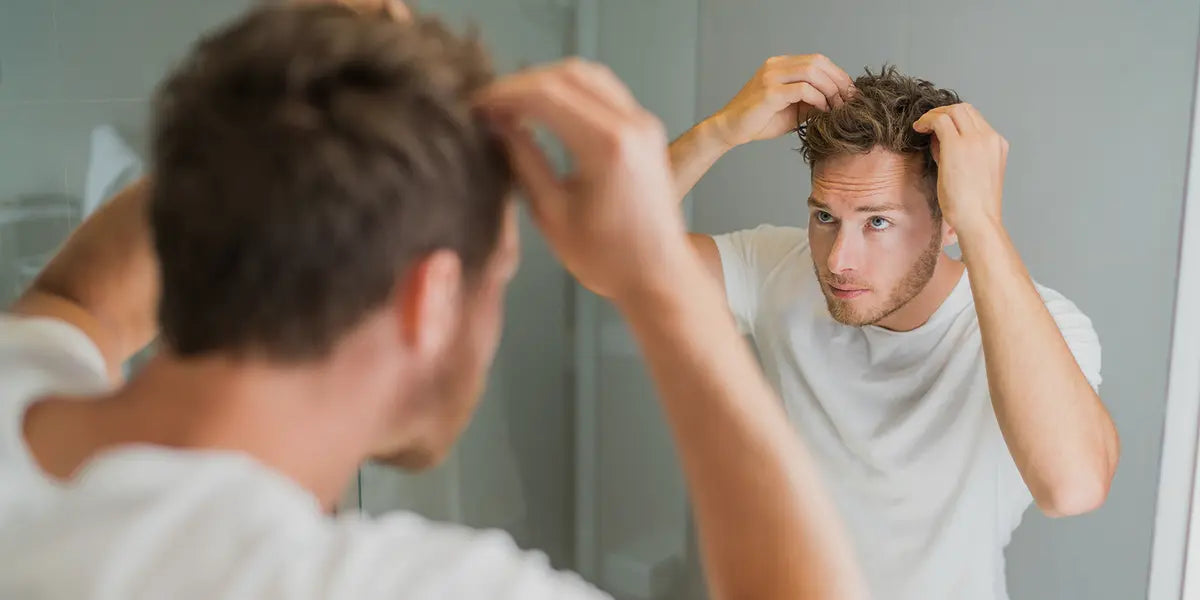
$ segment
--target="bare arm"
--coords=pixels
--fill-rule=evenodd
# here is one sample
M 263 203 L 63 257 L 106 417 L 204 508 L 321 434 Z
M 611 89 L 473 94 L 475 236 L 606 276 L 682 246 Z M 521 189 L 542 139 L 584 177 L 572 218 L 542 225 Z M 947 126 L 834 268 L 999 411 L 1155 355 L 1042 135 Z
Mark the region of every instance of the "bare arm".
M 679 203 L 699 181 L 724 154 L 734 147 L 722 140 L 717 133 L 711 120 L 705 120 L 697 124 L 671 143 L 668 150 L 676 185 L 676 195 Z
M 157 266 L 152 247 L 146 211 L 149 197 L 149 185 L 144 179 L 120 192 L 81 225 L 10 310 L 15 314 L 56 318 L 78 327 L 96 344 L 105 360 L 110 376 L 118 380 L 122 364 L 153 339 L 156 331 L 156 306 L 159 290 Z
M 971 281 L 982 337 L 990 392 L 1000 428 L 1017 467 L 1040 509 L 1049 516 L 1068 516 L 1093 510 L 1105 501 L 1119 458 L 1119 442 L 1115 426 L 1096 392 L 1087 381 L 1001 223 L 1000 214 L 1003 175 L 1008 145 L 972 106 L 960 105 L 933 110 L 916 123 L 916 130 L 936 133 L 939 144 L 939 199 L 949 223 L 955 227 Z
M 960 242 L 969 271 L 983 342 L 990 392 L 1000 427 L 1015 461 L 1039 508 L 1049 516 L 1069 516 L 1091 511 L 1104 503 L 1119 459 L 1119 443 L 1116 429 L 1102 402 L 1081 371 L 1061 333 L 1032 282 L 1003 226 L 996 224 L 959 232 Z
M 668 151 L 675 183 L 675 198 L 679 203 L 723 155 L 735 147 L 751 141 L 774 138 L 796 130 L 798 123 L 812 110 L 824 110 L 841 105 L 852 92 L 852 79 L 825 56 L 815 55 L 778 56 L 768 59 L 729 103 L 715 114 L 697 124 L 669 145 Z M 720 258 L 715 245 L 709 235 L 691 234 L 691 240 L 707 271 L 723 282 Z M 723 298 L 725 289 L 721 285 L 720 291 Z
M 648 361 L 681 457 L 695 511 L 710 589 L 717 598 L 847 599 L 865 597 L 864 588 L 834 507 L 825 494 L 817 472 L 737 332 L 717 287 L 686 239 L 664 153 L 665 141 L 661 125 L 640 107 L 620 82 L 604 67 L 573 61 L 500 80 L 482 99 L 483 106 L 501 126 L 535 219 L 560 259 L 585 286 L 613 300 L 630 323 Z M 515 123 L 536 119 L 561 138 L 575 158 L 576 171 L 566 182 L 557 177 L 527 131 Z
M 778 56 L 767 59 L 731 101 L 715 114 L 696 125 L 670 145 L 669 153 L 676 184 L 676 197 L 680 201 L 724 154 L 735 147 L 752 141 L 774 138 L 794 131 L 811 110 L 827 110 L 841 105 L 852 94 L 853 84 L 849 76 L 829 59 L 819 54 Z

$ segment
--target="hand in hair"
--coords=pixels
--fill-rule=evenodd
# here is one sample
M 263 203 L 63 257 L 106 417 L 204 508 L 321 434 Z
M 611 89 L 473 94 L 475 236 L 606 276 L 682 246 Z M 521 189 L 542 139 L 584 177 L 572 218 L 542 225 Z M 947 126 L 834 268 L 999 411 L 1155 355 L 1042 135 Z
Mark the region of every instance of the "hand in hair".
M 559 258 L 581 283 L 596 293 L 618 301 L 664 289 L 670 276 L 662 261 L 690 254 L 683 223 L 674 201 L 674 188 L 667 162 L 665 130 L 659 120 L 640 106 L 629 91 L 607 67 L 571 58 L 549 66 L 512 75 L 493 84 L 480 98 L 481 108 L 496 121 L 508 147 L 519 183 L 527 194 L 533 216 Z M 557 175 L 534 141 L 524 121 L 537 122 L 561 139 L 574 159 L 575 171 L 563 178 Z
M 848 98 L 853 88 L 852 78 L 823 54 L 778 56 L 767 59 L 754 75 L 728 104 L 710 118 L 717 136 L 730 147 L 753 141 L 774 138 L 796 130 L 798 125 L 811 110 L 825 110 L 839 106 Z
M 397 21 L 406 21 L 411 18 L 411 12 L 402 0 L 292 0 L 297 3 L 313 3 L 330 2 L 344 5 L 359 12 L 366 13 L 383 13 Z
M 976 108 L 965 102 L 936 108 L 924 114 L 912 127 L 918 132 L 935 135 L 932 150 L 934 159 L 938 165 L 937 195 L 941 210 L 948 223 L 956 229 L 961 237 L 964 231 L 977 224 L 1000 223 L 1004 175 L 1009 143 L 993 129 Z

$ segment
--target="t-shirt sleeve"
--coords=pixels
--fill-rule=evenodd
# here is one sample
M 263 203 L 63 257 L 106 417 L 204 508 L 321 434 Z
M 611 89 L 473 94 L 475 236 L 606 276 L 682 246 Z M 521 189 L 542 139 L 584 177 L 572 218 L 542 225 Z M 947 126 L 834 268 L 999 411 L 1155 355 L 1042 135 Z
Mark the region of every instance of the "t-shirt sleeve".
M 82 393 L 107 384 L 106 364 L 100 351 L 85 333 L 64 321 L 43 317 L 24 317 L 0 313 L 0 379 L 5 382 L 6 397 L 14 389 L 48 388 L 45 393 Z
M 1098 392 L 1102 382 L 1101 371 L 1101 348 L 1099 339 L 1090 319 L 1071 301 L 1052 289 L 1037 286 L 1048 311 L 1052 316 L 1083 374 L 1094 390 Z M 1000 451 L 1000 478 L 1004 495 L 1010 511 L 1008 517 L 1013 519 L 1011 526 L 1015 527 L 1024 511 L 1033 501 L 1032 495 L 1024 481 L 998 429 L 996 433 Z
M 573 573 L 554 570 L 543 553 L 520 550 L 509 535 L 498 530 L 477 530 L 454 524 L 432 522 L 410 513 L 397 513 L 371 521 L 355 516 L 346 517 L 340 526 L 348 544 L 335 544 L 337 570 L 329 581 L 343 582 L 330 598 L 384 600 L 430 600 L 450 598 L 471 598 L 485 600 L 612 600 L 609 596 Z
M 1046 288 L 1039 288 L 1048 311 L 1052 316 L 1084 376 L 1094 389 L 1098 392 L 1102 382 L 1101 371 L 1101 347 L 1099 338 L 1090 319 L 1072 302 L 1058 293 Z
M 798 228 L 761 225 L 753 229 L 713 236 L 720 256 L 727 301 L 739 329 L 744 333 L 752 333 L 763 291 L 772 273 L 788 255 L 808 242 L 805 230 Z
M 27 405 L 39 397 L 52 394 L 87 394 L 104 391 L 109 385 L 104 358 L 93 342 L 79 329 L 61 320 L 41 317 L 33 318 L 0 313 L 0 464 L 19 457 L 21 445 L 19 439 L 11 439 L 15 432 L 21 431 L 20 421 Z

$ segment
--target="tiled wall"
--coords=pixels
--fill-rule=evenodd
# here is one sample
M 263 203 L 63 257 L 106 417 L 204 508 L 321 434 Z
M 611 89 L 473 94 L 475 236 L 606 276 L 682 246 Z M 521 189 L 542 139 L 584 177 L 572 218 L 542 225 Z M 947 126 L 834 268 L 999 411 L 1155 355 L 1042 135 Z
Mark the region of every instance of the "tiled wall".
M 251 0 L 0 0 L 0 203 L 43 202 L 45 197 L 65 197 L 78 201 L 82 196 L 88 160 L 90 131 L 100 124 L 111 124 L 139 151 L 145 147 L 146 107 L 155 85 L 202 31 L 236 14 Z M 42 222 L 36 224 L 0 225 L 0 302 L 9 300 L 17 283 L 16 259 L 49 250 L 65 236 L 72 223 L 68 221 Z

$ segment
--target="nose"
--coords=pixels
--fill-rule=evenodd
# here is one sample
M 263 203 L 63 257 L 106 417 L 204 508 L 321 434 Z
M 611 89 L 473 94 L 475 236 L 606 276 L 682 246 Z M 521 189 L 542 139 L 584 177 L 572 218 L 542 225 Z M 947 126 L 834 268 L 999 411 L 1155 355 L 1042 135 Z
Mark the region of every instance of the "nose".
M 860 265 L 863 237 L 851 228 L 844 227 L 839 229 L 827 260 L 827 266 L 831 273 L 839 275 L 859 269 Z

